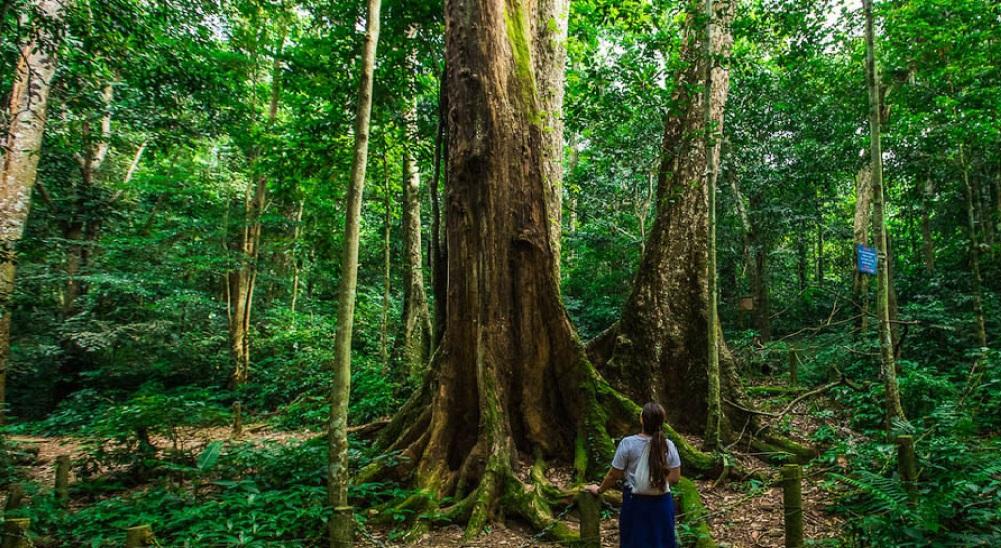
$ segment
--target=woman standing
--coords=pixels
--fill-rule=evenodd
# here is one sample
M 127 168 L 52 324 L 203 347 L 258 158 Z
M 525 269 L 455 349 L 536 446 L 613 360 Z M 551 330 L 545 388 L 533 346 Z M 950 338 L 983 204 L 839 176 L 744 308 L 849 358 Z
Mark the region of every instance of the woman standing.
M 665 419 L 665 409 L 659 404 L 650 402 L 643 407 L 641 415 L 641 433 L 624 438 L 619 444 L 609 470 L 600 486 L 591 484 L 586 489 L 593 494 L 598 495 L 611 488 L 624 478 L 623 501 L 619 519 L 620 548 L 676 548 L 674 505 L 669 488 L 680 480 L 680 458 L 675 445 L 664 437 L 663 426 Z

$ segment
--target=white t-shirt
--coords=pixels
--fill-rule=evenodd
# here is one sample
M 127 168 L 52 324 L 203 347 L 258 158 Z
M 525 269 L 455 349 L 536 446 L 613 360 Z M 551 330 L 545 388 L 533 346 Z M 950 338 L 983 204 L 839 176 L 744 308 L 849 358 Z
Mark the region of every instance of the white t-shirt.
M 617 448 L 611 464 L 613 468 L 624 471 L 625 482 L 631 489 L 635 488 L 635 475 L 638 463 L 651 438 L 639 435 L 633 435 L 622 439 Z M 666 457 L 666 469 L 670 470 L 681 466 L 680 456 L 675 445 L 670 439 L 666 439 L 667 450 Z

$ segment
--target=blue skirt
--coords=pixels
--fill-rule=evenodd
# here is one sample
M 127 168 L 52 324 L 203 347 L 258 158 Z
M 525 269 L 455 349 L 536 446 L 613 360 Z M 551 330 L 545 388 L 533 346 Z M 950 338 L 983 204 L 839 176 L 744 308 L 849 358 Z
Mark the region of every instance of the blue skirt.
M 633 495 L 627 488 L 623 493 L 623 502 L 619 518 L 620 548 L 676 548 L 675 529 L 675 513 L 673 497 L 670 493 L 658 496 Z

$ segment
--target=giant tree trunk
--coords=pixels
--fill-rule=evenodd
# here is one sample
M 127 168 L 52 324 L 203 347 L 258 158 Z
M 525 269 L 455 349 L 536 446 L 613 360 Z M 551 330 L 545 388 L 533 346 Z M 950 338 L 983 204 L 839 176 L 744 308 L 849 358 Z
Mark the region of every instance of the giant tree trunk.
M 897 381 L 890 312 L 890 282 L 891 268 L 888 253 L 888 240 L 884 212 L 884 197 L 882 179 L 882 154 L 880 134 L 881 128 L 881 98 L 878 73 L 876 65 L 875 41 L 873 25 L 872 0 L 863 0 L 866 22 L 866 74 L 869 102 L 870 144 L 870 174 L 872 194 L 872 209 L 876 246 L 882 262 L 878 269 L 877 308 L 882 374 L 885 385 L 886 429 L 891 432 L 894 420 L 906 420 L 901 404 Z
M 22 236 L 30 207 L 31 194 L 35 181 L 46 117 L 46 110 L 51 81 L 56 69 L 56 52 L 61 36 L 57 33 L 69 0 L 37 0 L 38 12 L 49 20 L 36 23 L 32 37 L 22 49 L 19 57 L 9 104 L 10 122 L 4 144 L 3 164 L 0 173 L 0 424 L 4 418 L 6 371 L 10 348 L 11 300 L 15 282 L 16 246 Z
M 657 400 L 664 403 L 671 423 L 687 431 L 702 433 L 707 421 L 707 397 L 709 384 L 707 311 L 710 305 L 708 286 L 708 190 L 702 179 L 709 163 L 716 164 L 719 157 L 707 158 L 706 121 L 703 115 L 703 96 L 694 92 L 705 69 L 704 40 L 697 14 L 689 13 L 682 53 L 687 66 L 677 75 L 675 104 L 682 104 L 680 112 L 671 113 L 666 120 L 657 194 L 657 213 L 633 287 L 618 324 L 614 348 L 603 370 L 611 382 L 636 400 Z M 716 15 L 711 47 L 715 58 L 728 57 L 732 41 L 729 25 L 733 16 L 733 3 L 723 0 L 715 4 Z M 728 72 L 717 66 L 712 75 L 711 119 L 716 131 L 721 129 L 729 81 Z M 732 360 L 726 350 L 724 341 L 720 340 L 720 384 L 723 401 L 739 401 L 739 388 Z M 729 436 L 730 423 L 736 417 L 728 415 L 720 424 L 724 437 Z
M 338 299 L 338 308 L 332 369 L 333 378 L 330 400 L 330 414 L 328 426 L 328 460 L 327 481 L 328 501 L 332 514 L 329 522 L 329 545 L 333 548 L 345 548 L 353 545 L 352 523 L 354 514 L 348 504 L 347 494 L 349 481 L 347 425 L 351 378 L 351 348 L 357 280 L 361 211 L 368 156 L 374 68 L 380 29 L 381 0 L 369 0 L 366 18 L 366 28 L 355 116 L 355 140 L 351 176 L 346 198 L 344 243 Z
M 561 138 L 559 125 L 550 125 L 548 116 L 558 114 L 566 33 L 567 1 L 528 2 L 523 0 L 446 1 L 447 92 L 449 109 L 447 209 L 448 271 L 446 334 L 425 383 L 380 436 L 388 451 L 400 451 L 404 458 L 392 472 L 422 490 L 406 504 L 417 513 L 433 510 L 445 495 L 457 502 L 441 511 L 448 518 L 468 521 L 467 534 L 477 535 L 486 523 L 511 514 L 564 539 L 572 535 L 553 518 L 546 495 L 556 489 L 541 476 L 546 458 L 574 463 L 580 480 L 606 471 L 613 449 L 610 432 L 620 435 L 633 425 L 639 408 L 608 386 L 590 364 L 560 300 L 554 224 L 559 222 L 559 208 L 552 195 L 557 183 L 546 178 L 557 170 L 545 164 L 560 161 Z M 695 469 L 708 469 L 712 460 L 675 435 L 685 461 Z M 536 459 L 531 487 L 515 472 L 521 457 Z
M 403 147 L 404 172 L 403 177 L 403 225 L 404 257 L 403 280 L 404 296 L 401 328 L 402 332 L 396 343 L 406 370 L 413 374 L 418 374 L 426 367 L 431 351 L 432 341 L 431 336 L 432 326 L 424 284 L 422 253 L 420 193 L 420 173 L 414 152 L 419 142 L 416 96 L 408 104 L 404 117 L 406 136 Z M 411 67 L 416 67 L 416 53 L 412 52 L 409 61 Z

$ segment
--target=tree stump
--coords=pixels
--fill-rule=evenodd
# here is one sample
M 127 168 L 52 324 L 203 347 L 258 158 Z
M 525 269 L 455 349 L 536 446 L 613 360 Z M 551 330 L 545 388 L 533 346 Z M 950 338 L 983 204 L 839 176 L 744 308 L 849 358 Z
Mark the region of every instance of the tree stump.
M 150 525 L 140 525 L 127 529 L 126 534 L 126 548 L 136 548 L 146 546 L 150 546 L 155 544 L 155 540 L 152 529 Z
M 28 539 L 27 535 L 30 524 L 30 519 L 26 518 L 11 518 L 4 521 L 2 536 L 2 548 L 28 548 L 31 544 Z
M 577 504 L 580 515 L 580 532 L 581 546 L 584 548 L 601 548 L 601 507 L 600 498 L 597 496 L 585 491 L 580 493 L 577 497 Z
M 239 401 L 233 403 L 232 408 L 232 415 L 233 419 L 232 426 L 232 438 L 238 438 L 242 436 L 242 403 Z
M 803 515 L 801 491 L 802 473 L 801 466 L 794 464 L 787 464 L 782 467 L 782 477 L 785 531 L 785 547 L 790 548 L 798 548 L 803 546 Z
M 69 476 L 71 463 L 69 455 L 59 455 L 56 460 L 55 479 L 55 483 L 54 487 L 56 499 L 61 505 L 65 505 L 69 499 Z

